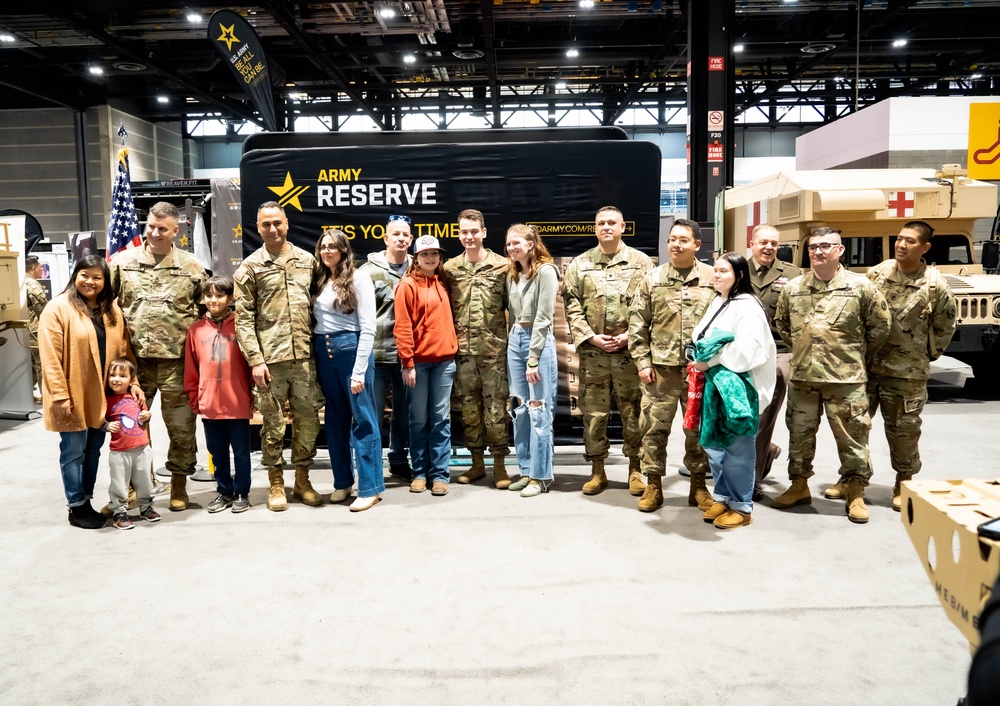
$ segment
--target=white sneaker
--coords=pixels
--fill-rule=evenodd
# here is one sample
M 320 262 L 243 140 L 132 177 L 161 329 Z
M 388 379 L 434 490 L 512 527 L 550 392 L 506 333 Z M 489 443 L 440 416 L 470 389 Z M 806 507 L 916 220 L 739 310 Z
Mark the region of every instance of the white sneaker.
M 335 504 L 343 502 L 351 497 L 353 489 L 353 485 L 343 489 L 336 489 L 331 493 L 330 502 Z
M 359 512 L 364 511 L 373 507 L 381 501 L 380 495 L 368 497 L 357 497 L 349 508 L 351 512 Z

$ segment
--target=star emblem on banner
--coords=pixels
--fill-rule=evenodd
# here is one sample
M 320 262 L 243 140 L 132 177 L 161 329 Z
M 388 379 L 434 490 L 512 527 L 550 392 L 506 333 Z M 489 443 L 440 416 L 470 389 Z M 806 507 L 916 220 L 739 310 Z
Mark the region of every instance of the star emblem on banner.
M 298 209 L 300 212 L 303 211 L 299 198 L 309 187 L 307 186 L 296 186 L 293 181 L 290 172 L 286 172 L 286 177 L 283 185 L 279 187 L 268 186 L 267 188 L 277 195 L 279 204 L 283 207 L 291 205 Z
M 235 24 L 228 27 L 228 28 L 220 23 L 220 29 L 222 33 L 217 39 L 218 41 L 227 43 L 227 50 L 231 52 L 233 43 L 240 43 L 240 40 L 235 36 L 234 32 Z
M 234 228 L 232 230 L 234 234 L 234 239 L 242 239 L 243 234 L 242 225 L 241 223 Z

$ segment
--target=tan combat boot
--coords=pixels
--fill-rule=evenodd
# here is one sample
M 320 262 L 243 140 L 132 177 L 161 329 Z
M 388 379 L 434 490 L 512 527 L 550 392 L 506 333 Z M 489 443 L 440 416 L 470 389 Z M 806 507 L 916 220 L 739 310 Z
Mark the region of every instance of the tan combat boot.
M 835 500 L 845 499 L 845 490 L 842 482 L 838 480 L 838 483 L 824 490 L 823 494 L 825 498 Z
M 496 489 L 508 489 L 511 484 L 511 481 L 506 471 L 504 455 L 497 455 L 493 457 L 492 474 L 493 472 L 494 485 Z
M 690 485 L 688 500 L 689 505 L 693 506 L 697 506 L 700 511 L 705 512 L 710 509 L 714 502 L 711 495 L 707 489 L 706 480 L 706 473 L 703 471 L 699 473 L 691 472 Z
M 182 511 L 188 508 L 189 498 L 186 488 L 187 475 L 179 473 L 171 473 L 169 509 L 172 511 Z
M 629 463 L 629 470 L 628 483 L 630 495 L 638 497 L 642 495 L 645 489 L 645 484 L 642 477 L 639 458 L 632 458 Z
M 482 449 L 470 449 L 472 459 L 472 463 L 469 469 L 462 474 L 458 479 L 458 483 L 463 484 L 470 484 L 485 477 L 486 471 L 484 460 L 484 453 Z
M 596 459 L 592 461 L 592 477 L 582 486 L 582 492 L 586 495 L 594 495 L 598 494 L 608 487 L 608 483 L 604 467 L 604 459 Z
M 845 503 L 845 509 L 851 522 L 862 524 L 869 522 L 869 513 L 864 501 L 864 483 L 860 478 L 852 477 L 843 484 L 846 492 Z
M 772 505 L 776 508 L 781 509 L 787 509 L 797 505 L 805 504 L 808 505 L 812 503 L 812 498 L 807 483 L 807 479 L 802 477 L 796 477 L 792 482 L 791 487 L 772 501 Z
M 647 483 L 642 496 L 639 500 L 637 506 L 639 511 L 644 512 L 651 512 L 661 507 L 663 503 L 662 482 L 662 477 L 658 475 L 647 475 Z
M 320 506 L 323 502 L 322 498 L 313 488 L 309 479 L 309 469 L 298 466 L 295 471 L 295 479 L 293 487 L 293 497 L 308 506 Z
M 901 482 L 907 481 L 911 479 L 913 475 L 912 473 L 897 473 L 892 493 L 892 509 L 899 512 L 901 508 Z
M 267 506 L 269 510 L 277 512 L 283 511 L 287 509 L 287 501 L 283 481 L 283 471 L 281 466 L 268 467 L 268 475 L 270 486 L 267 502 Z

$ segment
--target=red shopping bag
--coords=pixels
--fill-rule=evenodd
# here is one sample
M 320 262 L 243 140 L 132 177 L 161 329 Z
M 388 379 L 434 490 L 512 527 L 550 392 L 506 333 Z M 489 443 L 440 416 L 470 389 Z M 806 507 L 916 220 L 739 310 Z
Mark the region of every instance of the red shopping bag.
M 700 429 L 701 425 L 702 405 L 705 386 L 705 374 L 695 368 L 690 362 L 687 366 L 687 381 L 688 385 L 687 396 L 687 405 L 683 422 L 683 429 L 696 431 Z

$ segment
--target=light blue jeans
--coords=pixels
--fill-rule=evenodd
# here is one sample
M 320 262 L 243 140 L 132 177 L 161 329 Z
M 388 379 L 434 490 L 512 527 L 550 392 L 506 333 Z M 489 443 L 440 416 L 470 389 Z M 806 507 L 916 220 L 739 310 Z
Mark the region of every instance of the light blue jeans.
M 756 434 L 736 437 L 726 449 L 712 448 L 705 448 L 714 482 L 712 496 L 714 501 L 725 505 L 731 509 L 749 515 L 753 509 L 752 497 L 755 479 L 756 452 L 755 447 Z
M 456 368 L 454 358 L 439 363 L 415 363 L 416 383 L 414 387 L 408 389 L 409 401 L 409 426 L 411 465 L 414 479 L 420 478 L 430 483 L 437 481 L 448 483 L 450 479 L 449 463 L 451 452 L 450 417 L 450 407 L 452 384 Z
M 514 443 L 520 474 L 533 479 L 549 481 L 553 478 L 553 423 L 558 377 L 554 338 L 550 330 L 540 356 L 538 370 L 541 380 L 536 384 L 529 384 L 526 379 L 527 364 L 532 330 L 522 328 L 516 324 L 512 327 L 508 340 L 507 358 L 509 387 L 512 400 Z M 530 401 L 542 401 L 540 406 L 529 405 Z

